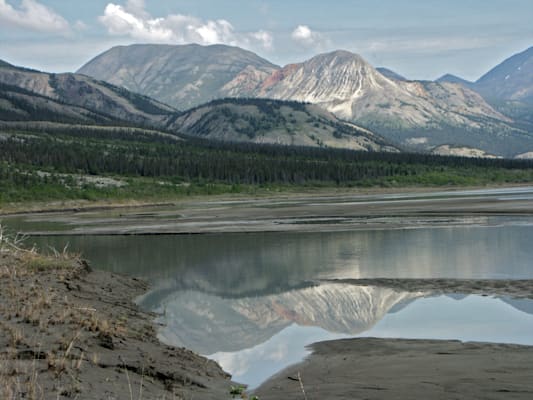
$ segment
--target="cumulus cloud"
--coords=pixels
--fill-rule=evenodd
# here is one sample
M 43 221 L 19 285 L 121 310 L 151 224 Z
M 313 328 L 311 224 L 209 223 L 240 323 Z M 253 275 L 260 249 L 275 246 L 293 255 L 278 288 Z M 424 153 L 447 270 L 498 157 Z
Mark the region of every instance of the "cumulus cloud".
M 125 6 L 112 3 L 107 4 L 103 15 L 99 17 L 99 21 L 105 26 L 111 35 L 126 36 L 139 40 L 151 42 L 184 44 L 192 42 L 207 45 L 220 43 L 238 46 L 259 46 L 267 50 L 273 47 L 273 39 L 270 33 L 265 31 L 260 31 L 248 33 L 238 33 L 230 22 L 223 19 L 206 21 L 192 16 L 177 14 L 171 14 L 164 17 L 154 17 L 145 11 L 144 0 L 129 0 Z
M 298 25 L 293 31 L 291 35 L 292 39 L 297 42 L 306 46 L 311 46 L 322 42 L 322 35 L 318 33 L 311 30 L 308 26 L 304 25 Z
M 53 32 L 68 33 L 70 30 L 70 25 L 63 17 L 44 5 L 34 0 L 22 0 L 19 7 L 14 7 L 5 0 L 0 0 L 0 22 L 13 26 L 26 29 L 43 32 Z

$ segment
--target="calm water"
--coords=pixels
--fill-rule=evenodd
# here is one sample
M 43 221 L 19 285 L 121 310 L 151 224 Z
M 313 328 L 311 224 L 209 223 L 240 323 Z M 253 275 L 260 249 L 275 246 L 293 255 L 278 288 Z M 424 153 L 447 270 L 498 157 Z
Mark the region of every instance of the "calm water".
M 270 233 L 236 234 L 133 236 L 57 236 L 30 238 L 29 242 L 45 249 L 49 246 L 61 249 L 68 243 L 71 250 L 79 251 L 98 268 L 145 277 L 153 281 L 172 279 L 184 289 L 199 287 L 225 295 L 236 295 L 249 292 L 279 290 L 319 278 L 368 278 L 377 277 L 400 278 L 486 278 L 533 279 L 532 255 L 533 225 L 521 224 L 517 222 L 492 226 L 463 226 L 444 228 L 432 228 L 315 233 Z
M 533 301 L 477 296 L 433 296 L 429 293 L 405 293 L 377 287 L 361 287 L 339 283 L 319 283 L 321 278 L 426 278 L 533 279 L 533 226 L 516 219 L 502 219 L 487 226 L 472 226 L 320 233 L 282 233 L 138 236 L 56 236 L 31 238 L 40 248 L 63 248 L 68 241 L 70 250 L 81 251 L 95 267 L 147 278 L 152 284 L 151 290 L 137 300 L 142 306 L 160 313 L 160 338 L 173 345 L 184 346 L 215 359 L 239 381 L 255 386 L 280 369 L 302 359 L 307 353 L 305 346 L 316 341 L 361 336 L 452 339 L 533 344 Z

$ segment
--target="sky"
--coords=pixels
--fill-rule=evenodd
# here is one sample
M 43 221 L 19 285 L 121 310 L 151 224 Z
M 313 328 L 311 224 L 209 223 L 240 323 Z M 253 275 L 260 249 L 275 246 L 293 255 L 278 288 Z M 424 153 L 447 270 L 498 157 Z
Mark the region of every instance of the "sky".
M 165 43 L 176 44 L 197 43 L 206 45 L 220 43 L 246 48 L 279 65 L 303 61 L 317 54 L 339 49 L 357 52 L 373 65 L 386 67 L 411 79 L 435 79 L 447 72 L 474 81 L 506 58 L 533 46 L 533 0 L 232 0 L 0 0 L 0 59 L 14 64 L 52 72 L 73 72 L 98 54 L 114 46 L 136 43 Z

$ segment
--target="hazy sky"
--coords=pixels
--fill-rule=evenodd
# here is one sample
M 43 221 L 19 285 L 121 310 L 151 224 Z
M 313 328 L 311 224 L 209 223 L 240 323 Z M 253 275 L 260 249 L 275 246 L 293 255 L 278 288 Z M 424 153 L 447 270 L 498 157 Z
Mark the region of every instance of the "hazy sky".
M 179 44 L 195 42 L 202 44 L 224 43 L 247 48 L 280 65 L 301 61 L 318 53 L 338 49 L 344 49 L 360 54 L 375 66 L 385 66 L 412 79 L 434 79 L 445 73 L 452 73 L 473 81 L 504 59 L 533 45 L 533 0 L 251 0 L 85 0 L 0 0 L 0 58 L 14 64 L 55 72 L 74 71 L 91 58 L 115 45 L 137 43 L 170 43 Z

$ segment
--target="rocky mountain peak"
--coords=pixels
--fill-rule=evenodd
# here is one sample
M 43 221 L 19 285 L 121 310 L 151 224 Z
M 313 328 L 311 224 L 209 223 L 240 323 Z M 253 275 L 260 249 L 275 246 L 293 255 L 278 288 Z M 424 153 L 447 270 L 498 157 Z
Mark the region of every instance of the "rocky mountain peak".
M 273 73 L 270 77 L 265 80 L 256 94 L 260 97 L 268 97 L 280 99 L 288 99 L 324 105 L 328 110 L 336 113 L 342 118 L 352 119 L 353 115 L 350 104 L 345 102 L 363 97 L 370 91 L 377 87 L 381 88 L 396 85 L 395 83 L 379 73 L 359 55 L 343 50 L 338 50 L 333 52 L 318 55 L 302 63 L 289 65 L 282 69 Z
M 358 54 L 345 50 L 336 50 L 330 52 L 319 54 L 307 61 L 310 63 L 325 63 L 333 66 L 346 63 L 356 63 L 367 64 L 367 62 Z
M 533 104 L 533 47 L 532 47 L 507 59 L 484 75 L 475 83 L 475 89 L 485 97 L 491 100 L 504 100 L 525 101 Z
M 435 82 L 440 83 L 449 83 L 460 84 L 466 87 L 471 87 L 473 84 L 473 82 L 468 81 L 455 75 L 447 73 L 442 76 L 435 81 Z
M 147 44 L 117 47 L 113 48 L 88 62 L 78 72 L 124 87 L 132 91 L 144 94 L 181 109 L 187 109 L 220 97 L 235 96 L 237 91 L 255 87 L 253 83 L 263 79 L 279 67 L 251 52 L 237 47 L 222 45 L 201 46 L 196 44 L 182 45 L 163 45 Z M 238 77 L 236 81 L 228 85 Z

